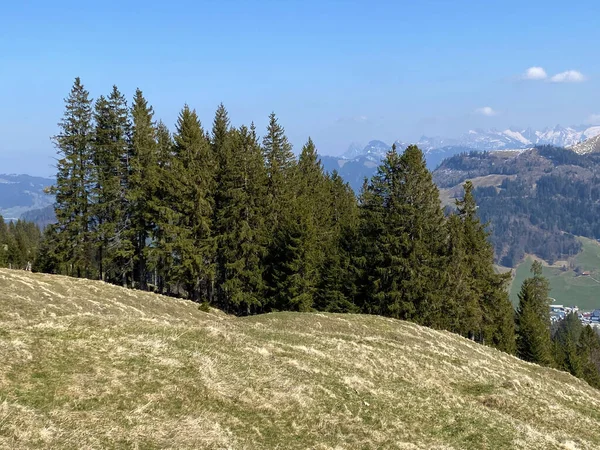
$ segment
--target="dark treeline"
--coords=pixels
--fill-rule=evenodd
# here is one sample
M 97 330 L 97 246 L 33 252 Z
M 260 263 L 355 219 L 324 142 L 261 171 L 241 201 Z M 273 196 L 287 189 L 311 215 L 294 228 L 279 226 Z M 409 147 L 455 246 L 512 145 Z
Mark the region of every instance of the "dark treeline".
M 296 160 L 282 126 L 273 113 L 261 140 L 254 126 L 231 127 L 226 108 L 219 106 L 210 129 L 203 128 L 194 110 L 185 105 L 179 115 L 173 135 L 155 116 L 152 108 L 138 89 L 130 107 L 117 88 L 93 102 L 78 78 L 67 99 L 59 134 L 55 138 L 58 153 L 55 213 L 58 222 L 48 228 L 36 269 L 48 272 L 99 279 L 116 284 L 206 302 L 232 314 L 244 315 L 280 310 L 372 313 L 408 320 L 436 328 L 449 330 L 509 352 L 515 352 L 514 312 L 505 289 L 509 276 L 493 272 L 493 251 L 485 229 L 478 219 L 471 184 L 466 182 L 464 198 L 458 202 L 456 213 L 446 218 L 441 208 L 439 194 L 426 167 L 422 152 L 412 145 L 401 154 L 393 148 L 358 198 L 337 173 L 324 173 L 314 144 L 309 138 Z
M 584 327 L 576 313 L 570 313 L 566 318 L 551 326 L 548 298 L 550 290 L 548 280 L 542 276 L 542 264 L 536 261 L 532 267 L 533 276 L 524 281 L 519 294 L 519 305 L 516 316 L 517 328 L 517 355 L 524 360 L 555 368 L 569 372 L 575 376 L 583 379 L 596 388 L 600 388 L 600 336 L 588 325 Z
M 117 88 L 93 102 L 79 79 L 75 79 L 55 141 L 58 151 L 55 215 L 58 222 L 46 228 L 35 266 L 37 270 L 102 280 L 124 286 L 187 298 L 239 315 L 288 310 L 379 314 L 448 330 L 516 355 L 526 360 L 566 370 L 599 387 L 600 339 L 571 316 L 551 332 L 548 305 L 548 284 L 535 264 L 533 277 L 524 282 L 516 315 L 507 295 L 508 274 L 497 274 L 493 267 L 494 251 L 484 224 L 479 220 L 472 183 L 464 183 L 464 194 L 450 215 L 443 214 L 438 192 L 420 149 L 411 145 L 400 154 L 393 146 L 373 177 L 365 182 L 358 198 L 337 173 L 325 173 L 310 137 L 296 160 L 283 128 L 272 113 L 265 135 L 260 140 L 254 125 L 232 127 L 223 104 L 218 107 L 210 131 L 203 128 L 195 111 L 186 105 L 181 110 L 173 133 L 159 120 L 139 89 L 130 107 Z M 13 229 L 32 226 L 18 222 Z
M 0 267 L 27 270 L 31 270 L 34 263 L 36 261 L 41 240 L 41 233 L 39 228 L 33 223 L 21 220 L 5 222 L 4 218 L 0 215 Z

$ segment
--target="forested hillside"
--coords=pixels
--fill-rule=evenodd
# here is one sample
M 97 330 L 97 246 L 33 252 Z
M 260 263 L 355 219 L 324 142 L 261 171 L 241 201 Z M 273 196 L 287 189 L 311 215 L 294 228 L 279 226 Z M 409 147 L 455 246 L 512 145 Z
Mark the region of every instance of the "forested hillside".
M 28 270 L 31 270 L 38 256 L 38 252 L 42 236 L 40 230 L 34 223 L 21 220 L 5 222 L 4 218 L 0 215 L 0 267 Z
M 296 160 L 282 126 L 273 113 L 262 139 L 253 125 L 232 127 L 225 106 L 219 106 L 209 130 L 203 127 L 195 111 L 186 105 L 182 108 L 173 134 L 155 115 L 141 91 L 137 89 L 131 107 L 117 88 L 93 101 L 78 78 L 66 100 L 65 111 L 55 142 L 59 151 L 57 182 L 55 186 L 57 223 L 47 229 L 35 270 L 103 280 L 116 284 L 204 302 L 233 314 L 244 315 L 283 310 L 301 311 L 362 312 L 404 319 L 459 333 L 509 352 L 515 349 L 513 312 L 506 290 L 507 276 L 494 273 L 493 253 L 477 215 L 471 185 L 467 185 L 455 215 L 445 217 L 439 201 L 439 194 L 420 148 L 391 149 L 358 198 L 337 172 L 327 173 L 320 163 L 314 143 L 309 137 Z
M 582 236 L 594 239 L 600 238 L 600 223 L 597 219 L 600 215 L 600 154 L 592 153 L 581 155 L 570 150 L 551 147 L 541 147 L 521 152 L 472 153 L 459 155 L 446 160 L 434 173 L 434 179 L 442 191 L 442 196 L 448 199 L 460 194 L 460 183 L 470 178 L 476 187 L 474 191 L 479 207 L 479 215 L 484 222 L 489 222 L 492 233 L 491 237 L 497 260 L 505 266 L 514 267 L 528 253 L 534 254 L 550 262 L 567 258 L 581 251 L 581 245 L 573 236 Z
M 254 126 L 231 127 L 226 107 L 218 106 L 210 132 L 203 128 L 195 110 L 184 104 L 172 135 L 164 123 L 154 121 L 154 111 L 138 88 L 130 108 L 117 88 L 93 102 L 79 79 L 75 79 L 55 141 L 59 150 L 55 210 L 57 223 L 46 228 L 34 266 L 35 270 L 106 281 L 135 289 L 191 299 L 207 311 L 211 306 L 238 316 L 280 311 L 315 311 L 364 313 L 396 318 L 455 333 L 534 362 L 566 370 L 600 387 L 597 353 L 600 341 L 593 331 L 584 346 L 574 331 L 561 342 L 551 340 L 547 283 L 540 269 L 523 282 L 516 317 L 507 292 L 508 274 L 495 273 L 494 254 L 485 225 L 480 221 L 476 199 L 483 189 L 466 180 L 450 214 L 443 211 L 438 190 L 419 147 L 409 145 L 402 153 L 393 145 L 370 180 L 365 180 L 358 199 L 336 171 L 327 174 L 318 158 L 316 146 L 309 137 L 296 160 L 284 130 L 272 112 L 265 135 L 260 139 Z M 530 157 L 579 162 L 554 149 L 544 147 Z M 535 177 L 539 167 L 532 159 L 513 159 L 509 163 Z M 518 197 L 506 173 L 501 189 L 509 199 Z M 552 187 L 567 193 L 567 187 L 538 180 L 537 185 L 552 193 Z M 577 347 L 567 361 L 558 350 Z M 464 155 L 485 160 L 486 155 Z M 575 359 L 581 370 L 572 368 Z

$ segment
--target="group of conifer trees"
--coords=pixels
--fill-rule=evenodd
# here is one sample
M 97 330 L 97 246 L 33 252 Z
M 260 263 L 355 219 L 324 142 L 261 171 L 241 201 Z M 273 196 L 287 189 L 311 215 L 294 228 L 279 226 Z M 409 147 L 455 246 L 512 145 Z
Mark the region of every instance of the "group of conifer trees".
M 551 327 L 549 304 L 549 282 L 542 274 L 542 263 L 535 261 L 532 267 L 532 276 L 523 282 L 519 295 L 519 304 L 516 315 L 517 335 L 517 355 L 524 360 L 547 366 L 554 367 L 569 372 L 573 375 L 583 379 L 596 388 L 600 388 L 600 338 L 590 325 L 584 326 L 576 313 L 570 313 L 562 320 Z
M 40 230 L 34 223 L 21 220 L 5 222 L 4 218 L 0 215 L 0 267 L 27 270 L 32 270 L 34 262 L 36 261 L 38 249 L 42 236 Z
M 412 145 L 400 154 L 394 147 L 383 161 L 376 176 L 366 182 L 358 198 L 337 173 L 323 172 L 314 143 L 309 138 L 296 160 L 283 128 L 272 113 L 262 140 L 253 126 L 232 127 L 224 106 L 218 108 L 210 130 L 203 128 L 195 111 L 185 105 L 180 113 L 173 134 L 159 121 L 140 90 L 136 91 L 131 107 L 117 88 L 93 101 L 78 78 L 68 97 L 56 144 L 58 151 L 56 194 L 56 224 L 48 227 L 38 263 L 38 270 L 104 280 L 113 283 L 206 302 L 228 312 L 243 315 L 277 310 L 351 312 L 381 314 L 455 332 L 514 354 L 515 348 L 514 312 L 505 289 L 509 276 L 494 273 L 493 254 L 485 227 L 478 219 L 471 184 L 466 182 L 464 198 L 458 202 L 456 214 L 444 216 L 438 193 L 420 150 Z

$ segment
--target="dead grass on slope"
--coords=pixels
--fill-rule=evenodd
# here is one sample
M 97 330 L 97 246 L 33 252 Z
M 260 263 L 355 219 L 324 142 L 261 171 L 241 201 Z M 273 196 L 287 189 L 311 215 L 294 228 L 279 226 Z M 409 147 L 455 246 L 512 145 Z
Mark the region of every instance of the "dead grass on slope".
M 279 313 L 240 319 L 199 311 L 196 304 L 124 289 L 92 281 L 0 270 L 0 419 L 0 448 L 234 448 L 303 448 L 326 449 L 360 448 L 489 449 L 535 448 L 600 449 L 600 402 L 598 392 L 567 374 L 529 364 L 451 334 L 376 316 Z

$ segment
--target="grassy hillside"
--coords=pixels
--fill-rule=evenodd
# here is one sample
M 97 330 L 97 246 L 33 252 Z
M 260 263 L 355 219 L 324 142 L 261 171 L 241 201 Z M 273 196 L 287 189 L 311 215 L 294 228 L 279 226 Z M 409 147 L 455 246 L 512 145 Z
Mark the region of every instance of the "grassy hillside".
M 439 332 L 400 321 L 373 316 L 280 313 L 246 318 L 230 318 L 218 312 L 205 313 L 192 303 L 114 287 L 99 282 L 5 270 L 0 270 L 0 448 L 234 448 L 301 448 L 324 449 L 362 448 L 443 449 L 587 449 L 600 448 L 600 395 L 583 382 L 558 371 L 542 368 L 445 332 Z
M 592 310 L 600 307 L 600 244 L 593 240 L 579 237 L 578 239 L 582 244 L 582 252 L 573 258 L 574 268 L 564 271 L 561 262 L 552 267 L 545 266 L 543 270 L 544 274 L 549 280 L 552 289 L 550 295 L 559 304 L 570 306 L 578 306 L 584 310 Z M 530 270 L 533 259 L 529 258 L 518 266 L 511 287 L 511 299 L 516 306 L 518 302 L 518 293 L 523 280 L 531 275 Z M 578 276 L 574 270 L 577 267 L 590 272 L 590 276 Z

